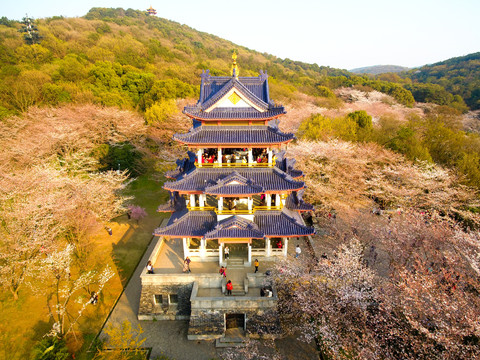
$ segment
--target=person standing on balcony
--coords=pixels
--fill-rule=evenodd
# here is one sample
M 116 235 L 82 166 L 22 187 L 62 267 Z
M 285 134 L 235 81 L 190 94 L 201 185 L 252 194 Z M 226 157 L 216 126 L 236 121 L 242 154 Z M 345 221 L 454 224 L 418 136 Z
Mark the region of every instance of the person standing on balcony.
M 255 273 L 259 272 L 258 271 L 259 263 L 258 259 L 255 259 L 254 265 L 255 267 Z
M 224 250 L 225 260 L 229 259 L 229 247 L 227 246 L 225 246 Z

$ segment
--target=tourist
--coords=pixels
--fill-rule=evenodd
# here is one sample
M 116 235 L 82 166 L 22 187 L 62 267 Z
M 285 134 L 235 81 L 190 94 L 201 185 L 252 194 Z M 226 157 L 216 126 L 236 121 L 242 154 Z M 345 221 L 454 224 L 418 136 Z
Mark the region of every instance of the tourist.
M 226 245 L 224 250 L 225 260 L 228 259 L 229 259 L 229 247 L 227 246 Z
M 266 297 L 271 297 L 273 296 L 273 292 L 269 289 L 266 289 Z
M 98 301 L 98 295 L 97 293 L 93 291 L 91 294 L 91 297 L 90 302 L 92 305 L 96 305 Z
M 232 295 L 233 285 L 231 281 L 232 280 L 228 280 L 227 285 L 226 283 L 226 288 L 227 292 L 226 295 Z
M 299 257 L 301 253 L 301 249 L 299 245 L 299 244 L 296 245 L 295 254 L 295 258 L 298 258 Z
M 259 263 L 258 259 L 255 259 L 254 265 L 255 267 L 255 273 L 259 272 L 258 271 Z
M 150 261 L 149 260 L 146 267 L 147 269 L 147 274 L 154 274 L 152 262 Z
M 220 274 L 224 277 L 226 277 L 226 269 L 222 266 L 219 271 Z
M 282 249 L 282 245 L 283 247 L 282 242 L 281 240 L 278 240 L 277 244 L 277 248 L 280 249 Z
M 184 263 L 183 272 L 186 272 L 191 273 L 190 265 L 191 261 L 189 257 L 187 256 L 185 260 L 184 259 Z
M 260 290 L 260 295 L 261 297 L 265 297 L 266 294 L 265 289 L 263 286 Z

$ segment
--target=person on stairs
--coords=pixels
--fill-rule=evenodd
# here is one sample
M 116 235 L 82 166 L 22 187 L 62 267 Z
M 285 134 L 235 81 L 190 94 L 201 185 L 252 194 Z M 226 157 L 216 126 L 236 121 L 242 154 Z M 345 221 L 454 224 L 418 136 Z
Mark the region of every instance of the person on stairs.
M 226 295 L 229 296 L 227 295 L 232 295 L 233 285 L 231 281 L 232 280 L 228 280 L 227 284 L 226 285 L 226 293 L 227 291 Z

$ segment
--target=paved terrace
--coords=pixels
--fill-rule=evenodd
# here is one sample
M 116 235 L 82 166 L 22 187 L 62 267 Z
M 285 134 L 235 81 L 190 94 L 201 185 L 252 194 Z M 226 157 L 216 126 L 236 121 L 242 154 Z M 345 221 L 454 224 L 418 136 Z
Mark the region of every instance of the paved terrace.
M 142 346 L 152 348 L 151 359 L 164 355 L 176 360 L 205 360 L 222 358 L 223 350 L 216 349 L 213 341 L 187 341 L 188 321 L 139 321 L 137 317 L 141 288 L 140 275 L 146 271 L 145 266 L 159 240 L 158 236 L 154 237 L 138 266 L 128 283 L 123 293 L 112 312 L 105 325 L 113 324 L 117 326 L 127 319 L 135 329 L 140 324 L 144 331 L 143 336 L 147 339 Z M 155 273 L 173 274 L 182 273 L 183 263 L 183 247 L 181 238 L 166 241 L 154 265 Z M 313 344 L 305 344 L 292 337 L 290 338 L 276 340 L 277 349 L 289 359 L 319 359 Z M 218 262 L 191 262 L 192 273 L 218 273 Z M 248 271 L 254 273 L 254 266 L 243 269 L 227 270 L 227 279 L 231 279 L 235 286 L 236 279 L 243 279 Z M 307 253 L 306 242 L 302 239 L 289 239 L 288 256 L 293 257 L 295 253 L 295 247 L 298 242 L 302 249 L 302 255 L 298 261 Z M 273 266 L 273 262 L 264 262 L 260 260 L 259 272 L 264 272 Z M 106 335 L 103 330 L 99 337 L 104 339 Z

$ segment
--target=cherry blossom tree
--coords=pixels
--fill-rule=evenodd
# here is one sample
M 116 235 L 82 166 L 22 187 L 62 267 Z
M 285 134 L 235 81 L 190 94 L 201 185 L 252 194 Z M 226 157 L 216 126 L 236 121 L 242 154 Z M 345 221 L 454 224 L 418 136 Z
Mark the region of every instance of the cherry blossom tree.
M 306 340 L 314 339 L 318 341 L 324 354 L 333 359 L 351 358 L 368 359 L 386 358 L 399 359 L 437 358 L 446 359 L 470 359 L 480 356 L 478 341 L 480 337 L 480 305 L 479 292 L 480 236 L 478 232 L 467 231 L 447 217 L 432 213 L 410 211 L 388 216 L 375 215 L 370 212 L 351 211 L 339 213 L 334 221 L 326 218 L 320 222 L 323 234 L 314 244 L 318 253 L 325 248 L 321 241 L 338 246 L 331 249 L 327 258 L 321 257 L 319 263 L 300 265 L 295 262 L 286 262 L 279 265 L 275 274 L 275 282 L 279 296 L 279 309 L 284 324 L 288 324 L 288 330 L 300 332 Z
M 100 295 L 106 283 L 115 275 L 108 265 L 100 272 L 93 270 L 86 272 L 75 272 L 73 259 L 74 245 L 68 244 L 65 248 L 48 254 L 41 262 L 41 291 L 49 290 L 47 302 L 49 313 L 54 323 L 51 331 L 49 335 L 62 338 L 67 334 L 71 333 L 75 335 L 74 327 L 88 306 L 94 303 L 95 297 Z M 93 296 L 88 290 L 93 287 L 97 288 L 96 289 Z
M 129 217 L 137 221 L 137 225 L 139 223 L 139 219 L 140 220 L 146 216 L 147 216 L 145 209 L 139 206 L 134 205 L 130 205 L 129 207 L 128 205 L 128 211 Z

